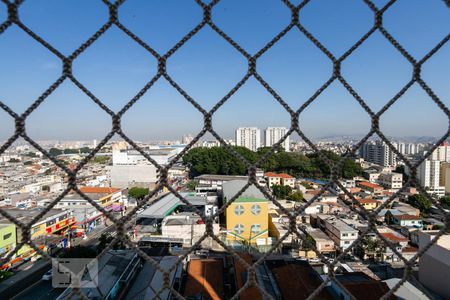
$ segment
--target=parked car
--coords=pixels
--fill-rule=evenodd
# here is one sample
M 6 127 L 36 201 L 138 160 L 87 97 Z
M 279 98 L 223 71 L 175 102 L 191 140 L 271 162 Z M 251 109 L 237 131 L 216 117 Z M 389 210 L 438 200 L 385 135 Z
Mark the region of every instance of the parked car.
M 51 280 L 52 278 L 52 270 L 47 271 L 42 277 L 42 280 L 47 281 Z

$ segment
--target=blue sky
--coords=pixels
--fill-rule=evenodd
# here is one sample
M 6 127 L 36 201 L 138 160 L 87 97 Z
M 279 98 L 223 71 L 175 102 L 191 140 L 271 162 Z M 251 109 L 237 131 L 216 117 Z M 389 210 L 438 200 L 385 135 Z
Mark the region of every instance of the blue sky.
M 157 62 L 152 56 L 114 26 L 74 61 L 73 71 L 76 78 L 116 112 L 143 87 L 156 73 Z M 205 108 L 210 108 L 226 94 L 246 73 L 247 65 L 245 58 L 209 28 L 205 27 L 168 60 L 167 69 L 172 78 Z M 61 62 L 51 53 L 33 40 L 14 25 L 0 36 L 0 100 L 20 114 L 61 74 Z M 331 76 L 332 63 L 298 30 L 294 28 L 258 60 L 258 72 L 285 100 L 293 109 L 297 109 Z M 87 140 L 103 138 L 111 127 L 110 117 L 70 82 L 66 81 L 27 119 L 27 132 L 35 139 Z M 29 0 L 20 9 L 21 21 L 67 56 L 107 21 L 108 10 L 101 0 Z M 342 64 L 342 74 L 374 111 L 378 111 L 411 78 L 411 65 L 377 32 Z M 138 140 L 176 139 L 187 133 L 195 135 L 202 129 L 202 115 L 164 80 L 159 80 L 124 117 L 122 125 L 127 135 Z M 202 11 L 194 1 L 184 0 L 129 0 L 121 7 L 119 16 L 122 23 L 162 55 L 201 21 Z M 213 22 L 253 55 L 290 23 L 290 12 L 280 0 L 223 0 L 213 10 Z M 312 0 L 301 12 L 301 23 L 336 56 L 340 56 L 372 26 L 373 14 L 363 2 L 358 0 Z M 389 32 L 416 58 L 420 58 L 450 32 L 450 11 L 441 0 L 398 0 L 385 14 L 384 23 Z M 306 135 L 314 138 L 333 135 L 358 135 L 368 133 L 370 126 L 370 118 L 341 84 L 335 82 L 300 115 L 300 124 Z M 214 116 L 213 127 L 226 138 L 231 138 L 237 126 L 290 126 L 290 116 L 255 79 L 251 78 Z M 381 119 L 381 128 L 389 136 L 441 136 L 448 128 L 448 119 L 418 86 L 413 86 Z M 446 105 L 450 105 L 450 42 L 423 66 L 423 77 Z M 0 109 L 0 141 L 12 135 L 14 121 Z M 6 19 L 6 7 L 0 3 L 0 23 Z M 373 1 L 380 6 L 388 1 Z

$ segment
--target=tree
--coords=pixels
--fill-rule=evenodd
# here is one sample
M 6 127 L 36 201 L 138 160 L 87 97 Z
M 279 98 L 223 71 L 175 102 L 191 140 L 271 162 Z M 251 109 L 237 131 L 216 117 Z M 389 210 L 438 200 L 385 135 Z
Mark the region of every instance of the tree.
M 29 151 L 31 152 L 26 153 L 25 156 L 34 158 L 37 157 L 36 153 Z
M 290 194 L 287 198 L 289 200 L 297 202 L 301 202 L 305 200 L 304 199 L 303 195 L 301 191 L 297 191 L 295 192 Z
M 285 199 L 291 194 L 292 190 L 293 189 L 289 186 L 277 185 L 272 185 L 272 191 L 274 196 L 278 199 Z
M 16 163 L 20 162 L 20 160 L 15 158 L 12 158 L 7 162 L 12 163 Z
M 197 182 L 199 181 L 193 180 L 192 180 L 188 182 L 186 186 L 190 191 L 195 191 L 195 190 L 199 183 Z
M 129 189 L 128 194 L 131 197 L 137 200 L 141 200 L 146 196 L 149 194 L 149 189 L 147 188 L 133 187 Z
M 34 163 L 31 161 L 26 161 L 22 164 L 25 165 L 30 165 Z
M 440 202 L 441 206 L 445 209 L 450 209 L 450 196 L 445 196 L 441 198 L 440 197 Z
M 381 258 L 385 247 L 384 243 L 380 240 L 376 238 L 375 239 L 367 236 L 365 236 L 359 244 L 355 247 L 355 251 L 360 258 L 365 259 L 366 259 L 366 255 L 369 257 L 373 257 L 374 259 Z
M 42 185 L 42 191 L 50 192 L 48 191 L 50 191 L 50 187 L 48 185 L 44 185 L 43 187 Z
M 109 163 L 111 159 L 109 158 L 111 157 L 105 156 L 95 156 L 92 161 L 95 163 L 104 164 L 105 164 Z
M 302 250 L 313 250 L 315 248 L 316 244 L 316 242 L 312 236 L 308 235 L 306 235 L 305 238 L 302 239 Z
M 312 189 L 313 188 L 308 182 L 302 181 L 304 182 L 299 183 L 307 189 Z
M 14 275 L 14 273 L 6 270 L 0 270 L 0 282 Z
M 432 203 L 429 199 L 424 196 L 420 194 L 414 194 L 416 195 L 409 196 L 408 199 L 407 203 L 416 208 L 420 210 L 421 213 L 423 213 L 427 214 L 429 211 L 432 205 Z
M 66 154 L 79 154 L 79 149 L 70 149 L 66 148 L 68 149 L 64 149 L 63 153 Z
M 276 150 L 272 152 L 270 148 L 262 147 L 255 152 L 243 147 L 232 147 L 235 151 L 251 163 L 255 163 L 264 157 L 259 166 L 265 171 L 271 171 L 281 173 L 286 173 L 294 177 L 298 177 L 318 179 L 330 178 L 331 170 L 330 166 L 315 153 L 306 155 L 300 153 L 290 152 L 286 152 L 281 149 Z M 224 147 L 213 147 L 211 148 L 195 148 L 190 150 L 183 158 L 183 163 L 189 168 L 191 178 L 203 174 L 234 175 L 247 175 L 247 169 L 245 164 L 244 164 Z M 350 158 L 345 158 L 338 170 L 338 176 L 346 178 L 352 178 L 362 174 L 362 168 Z M 338 164 L 342 161 L 342 157 L 330 151 L 321 151 L 321 154 L 334 164 Z
M 79 149 L 80 153 L 87 154 L 91 152 L 92 150 L 88 147 L 83 147 Z
M 63 151 L 59 149 L 55 148 L 51 148 L 49 151 L 50 156 L 58 156 L 64 153 L 63 152 Z
M 183 158 L 183 163 L 189 167 L 191 178 L 202 174 L 235 175 L 247 175 L 247 168 L 243 162 L 223 147 L 213 147 L 211 148 L 195 148 L 190 150 Z M 258 157 L 256 153 L 244 147 L 233 147 L 234 151 L 238 153 L 248 161 L 252 163 L 256 162 Z

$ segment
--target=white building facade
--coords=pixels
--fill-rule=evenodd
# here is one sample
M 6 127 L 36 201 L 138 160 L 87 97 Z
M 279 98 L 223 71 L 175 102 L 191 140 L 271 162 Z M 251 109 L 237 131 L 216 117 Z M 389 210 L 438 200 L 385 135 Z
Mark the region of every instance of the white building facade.
M 236 146 L 238 146 L 245 147 L 253 151 L 256 151 L 260 146 L 261 148 L 261 135 L 260 131 L 261 130 L 256 127 L 241 127 L 236 130 Z
M 284 127 L 267 127 L 265 131 L 265 147 L 271 147 L 275 144 L 281 140 L 288 131 L 288 129 Z M 286 152 L 290 150 L 290 140 L 289 135 L 280 145 Z

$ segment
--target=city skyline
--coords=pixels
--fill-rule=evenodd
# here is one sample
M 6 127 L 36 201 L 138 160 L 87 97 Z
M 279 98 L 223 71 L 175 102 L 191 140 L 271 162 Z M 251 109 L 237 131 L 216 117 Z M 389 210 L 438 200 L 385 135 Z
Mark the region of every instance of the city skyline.
M 75 77 L 115 112 L 119 110 L 156 74 L 157 61 L 114 26 L 76 60 L 73 67 Z M 205 27 L 168 59 L 167 71 L 179 85 L 201 105 L 210 110 L 245 74 L 247 65 L 246 59 L 209 28 Z M 258 60 L 258 72 L 293 109 L 297 109 L 329 78 L 333 65 L 318 49 L 297 30 L 292 30 Z M 20 115 L 61 73 L 60 61 L 24 33 L 13 26 L 1 36 L 0 45 L 4 54 L 0 59 L 2 88 L 0 100 Z M 33 139 L 101 139 L 111 130 L 111 118 L 70 82 L 66 81 L 35 110 L 27 120 L 27 131 Z M 388 102 L 410 79 L 411 66 L 379 33 L 375 33 L 342 64 L 342 74 L 375 112 Z M 188 132 L 195 136 L 203 126 L 203 116 L 164 80 L 160 79 L 122 118 L 122 128 L 131 139 L 150 140 L 174 139 Z M 21 9 L 21 18 L 25 24 L 54 45 L 63 54 L 68 55 L 100 27 L 107 19 L 107 8 L 100 2 L 81 2 L 72 6 L 52 1 L 25 3 Z M 165 52 L 201 20 L 201 9 L 193 2 L 126 2 L 121 9 L 121 21 L 160 53 Z M 282 3 L 266 1 L 258 6 L 251 2 L 222 1 L 213 9 L 213 17 L 218 26 L 251 53 L 255 53 L 281 31 L 290 20 L 289 11 Z M 303 25 L 338 57 L 371 28 L 372 13 L 363 2 L 310 2 L 301 12 Z M 419 59 L 443 38 L 450 22 L 442 1 L 396 1 L 385 15 L 384 24 L 414 58 Z M 370 117 L 341 84 L 334 81 L 300 116 L 300 127 L 308 137 L 313 138 L 334 135 L 365 135 L 370 129 Z M 250 78 L 213 116 L 213 128 L 226 139 L 232 137 L 235 128 L 243 126 L 282 126 L 290 128 L 290 116 L 281 106 L 254 78 Z M 381 117 L 380 127 L 387 136 L 443 136 L 447 127 L 447 118 L 420 87 L 414 85 Z M 450 91 L 446 82 L 450 47 L 446 44 L 422 67 L 422 75 L 441 98 Z M 15 121 L 0 109 L 0 140 L 5 140 L 13 134 Z M 245 30 L 230 20 L 230 16 L 247 23 Z M 0 4 L 0 21 L 6 17 L 6 6 Z M 69 38 L 54 24 L 64 24 L 64 30 L 71 33 Z M 49 9 L 53 12 L 52 17 L 40 18 Z M 155 12 L 154 18 L 142 18 L 151 10 Z M 22 89 L 19 82 L 27 81 L 27 89 Z M 384 5 L 386 1 L 375 1 L 377 5 Z M 320 19 L 314 17 L 320 12 L 324 17 Z M 176 21 L 164 17 L 169 13 Z M 417 22 L 409 23 L 412 15 Z M 175 25 L 166 26 L 167 21 Z M 415 42 L 420 37 L 422 43 Z

